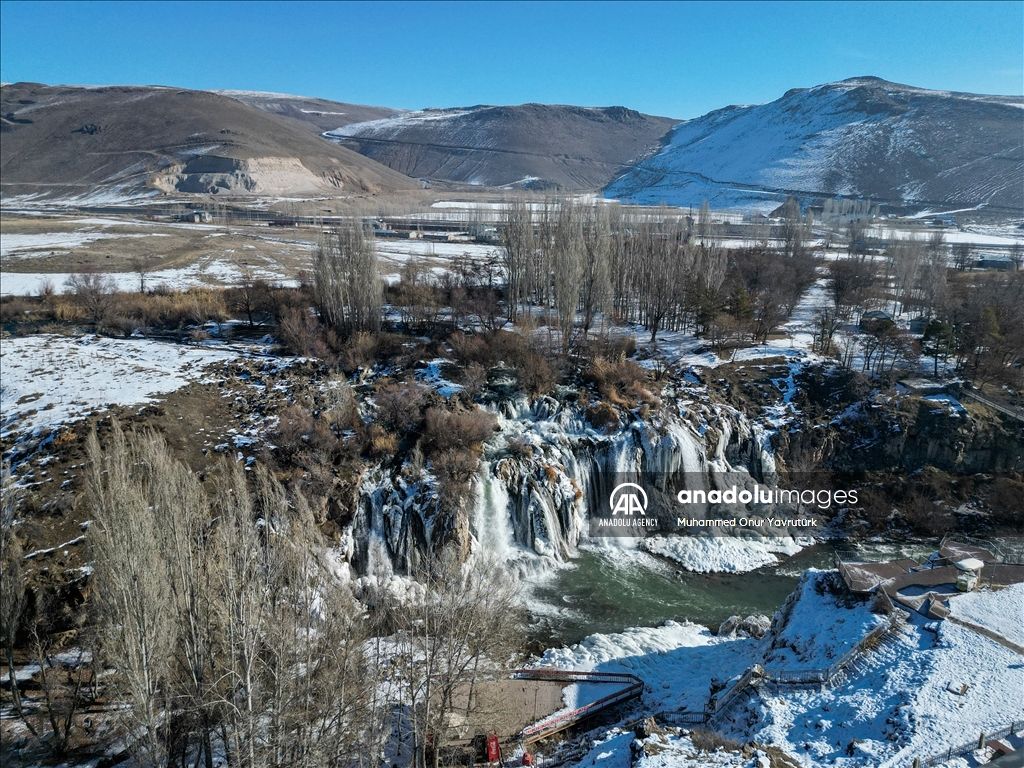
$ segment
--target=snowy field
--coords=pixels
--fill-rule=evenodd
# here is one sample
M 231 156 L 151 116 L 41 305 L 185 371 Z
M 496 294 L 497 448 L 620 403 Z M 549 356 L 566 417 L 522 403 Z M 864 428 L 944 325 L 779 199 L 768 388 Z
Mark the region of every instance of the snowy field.
M 161 286 L 171 290 L 185 290 L 198 287 L 226 287 L 240 284 L 244 276 L 238 265 L 231 260 L 211 256 L 198 259 L 187 267 L 157 270 L 147 273 L 145 279 L 147 290 Z M 39 294 L 44 287 L 51 287 L 55 293 L 65 293 L 72 273 L 37 273 L 1 272 L 0 277 L 0 295 L 11 296 L 30 296 Z M 128 292 L 139 291 L 140 279 L 137 274 L 125 272 L 101 273 L 110 279 L 117 291 Z M 298 280 L 278 270 L 262 268 L 253 270 L 252 277 L 285 286 L 298 286 Z
M 24 258 L 31 258 L 50 254 L 54 252 L 67 252 L 91 242 L 113 238 L 168 237 L 164 233 L 141 234 L 131 234 L 97 231 L 77 231 L 75 232 L 48 232 L 21 234 L 0 233 L 0 256 L 7 258 L 13 256 Z
M 922 759 L 1008 724 L 1024 715 L 1024 665 L 1018 655 L 991 640 L 949 622 L 930 622 L 915 614 L 894 642 L 868 650 L 835 688 L 768 685 L 762 692 L 748 691 L 745 700 L 715 721 L 713 728 L 740 743 L 775 744 L 806 768 L 907 768 L 916 756 Z M 725 683 L 756 663 L 796 670 L 826 668 L 882 620 L 861 603 L 846 607 L 843 598 L 815 588 L 829 572 L 811 572 L 763 640 L 716 637 L 700 626 L 670 622 L 662 627 L 591 636 L 577 646 L 546 651 L 541 664 L 561 668 L 633 673 L 646 682 L 642 709 L 645 716 L 663 711 L 700 710 L 706 701 L 712 679 Z M 587 755 L 572 765 L 683 768 L 702 766 L 768 766 L 760 755 L 744 758 L 734 753 L 698 754 L 685 736 L 659 736 L 644 743 L 658 743 L 650 756 L 632 763 L 633 729 L 619 725 L 591 735 Z M 979 611 L 1003 615 L 1019 627 L 1024 605 L 1024 586 L 971 596 L 963 609 L 975 617 Z M 585 703 L 586 690 L 573 693 L 572 703 Z M 965 684 L 969 687 L 963 697 L 956 692 Z
M 402 268 L 411 263 L 418 263 L 436 275 L 449 270 L 456 259 L 466 257 L 477 260 L 486 258 L 496 253 L 497 246 L 469 243 L 447 242 L 434 242 L 422 240 L 400 240 L 382 239 L 376 241 L 377 252 L 381 262 L 381 271 L 386 282 L 393 284 L 400 282 Z
M 924 758 L 1020 719 L 1024 705 L 1024 667 L 1018 654 L 951 622 L 925 623 L 915 616 L 910 627 L 895 645 L 871 652 L 866 658 L 866 668 L 838 687 L 825 690 L 780 690 L 767 697 L 752 701 L 746 712 L 757 719 L 753 727 L 742 732 L 760 741 L 779 744 L 806 765 L 868 766 L 890 768 L 909 766 L 915 757 Z M 955 693 L 965 684 L 969 687 L 964 697 Z M 819 623 L 827 624 L 828 616 L 820 616 Z M 849 744 L 854 743 L 853 755 L 848 755 Z
M 567 648 L 548 650 L 540 660 L 540 666 L 564 669 L 634 674 L 646 683 L 643 699 L 645 709 L 653 713 L 663 710 L 702 710 L 707 701 L 711 679 L 724 681 L 734 674 L 739 674 L 759 659 L 762 649 L 760 641 L 747 638 L 716 637 L 700 624 L 670 622 L 661 627 L 628 629 L 621 633 L 593 635 L 577 645 Z M 577 707 L 587 702 L 583 696 L 576 695 L 572 701 Z
M 984 590 L 956 596 L 950 603 L 952 615 L 987 628 L 1024 647 L 1024 584 L 1016 584 L 997 591 Z
M 158 396 L 174 391 L 190 381 L 202 379 L 206 366 L 238 357 L 238 351 L 208 347 L 185 346 L 149 340 L 113 339 L 91 336 L 74 338 L 47 334 L 21 338 L 5 339 L 0 350 L 0 413 L 2 417 L 2 435 L 6 437 L 16 432 L 41 431 L 84 416 L 110 404 L 131 405 L 151 402 Z
M 297 269 L 310 268 L 314 244 L 308 241 L 248 232 L 245 237 L 256 245 L 246 245 L 241 251 L 212 243 L 203 249 L 207 252 L 186 266 L 151 271 L 146 274 L 146 287 L 164 286 L 175 291 L 196 287 L 220 287 L 238 285 L 244 276 L 238 260 L 255 260 L 260 263 L 249 268 L 252 277 L 289 287 L 298 286 Z M 478 244 L 383 239 L 376 242 L 382 273 L 388 283 L 398 283 L 403 267 L 416 262 L 435 275 L 448 271 L 454 261 L 462 257 L 482 259 L 494 253 L 496 247 Z M 129 234 L 84 230 L 73 232 L 53 232 L 4 235 L 4 258 L 30 259 L 67 252 L 97 240 L 118 238 L 169 237 L 165 234 Z M 0 270 L 0 295 L 37 295 L 44 286 L 50 286 L 58 293 L 64 292 L 71 272 L 17 272 Z M 120 291 L 138 291 L 140 278 L 135 272 L 103 272 Z M 276 263 L 262 252 L 264 245 L 291 248 L 297 264 L 287 267 Z M 210 230 L 206 236 L 212 238 L 227 234 L 208 225 L 186 225 L 175 226 Z
M 882 617 L 870 611 L 867 603 L 859 602 L 847 607 L 826 591 L 823 595 L 818 592 L 839 583 L 835 572 L 810 569 L 805 573 L 792 599 L 781 610 L 785 622 L 773 638 L 773 647 L 765 660 L 765 666 L 777 669 L 825 669 L 832 665 L 871 631 L 884 622 Z M 845 589 L 839 588 L 845 598 Z
M 944 241 L 948 244 L 959 244 L 964 243 L 976 246 L 992 246 L 1007 247 L 1024 242 L 1024 231 L 1003 228 L 997 233 L 990 231 L 971 231 L 945 228 L 940 230 L 926 229 L 919 229 L 897 226 L 889 227 L 882 223 L 868 228 L 868 236 L 889 240 L 895 237 L 903 239 L 915 238 L 924 241 L 931 237 L 936 232 L 941 232 Z

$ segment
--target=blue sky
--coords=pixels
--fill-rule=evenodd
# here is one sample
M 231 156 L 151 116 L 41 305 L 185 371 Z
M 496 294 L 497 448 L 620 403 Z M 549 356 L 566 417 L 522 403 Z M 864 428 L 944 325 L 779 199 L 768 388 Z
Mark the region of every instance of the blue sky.
M 0 76 L 5 82 L 29 80 L 53 84 L 160 84 L 202 89 L 227 88 L 287 92 L 359 103 L 411 108 L 537 102 L 592 106 L 623 105 L 653 114 L 687 119 L 727 104 L 769 102 L 789 89 L 868 74 L 921 87 L 1018 95 L 1024 90 L 1024 3 L 425 3 L 86 3 L 4 2 L 0 4 Z

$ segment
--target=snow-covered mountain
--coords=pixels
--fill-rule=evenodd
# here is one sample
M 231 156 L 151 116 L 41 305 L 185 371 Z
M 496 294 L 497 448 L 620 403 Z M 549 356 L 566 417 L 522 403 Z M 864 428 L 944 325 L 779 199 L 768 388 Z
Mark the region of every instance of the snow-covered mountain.
M 716 207 L 773 207 L 790 194 L 805 198 L 826 195 L 860 196 L 899 207 L 984 206 L 1014 214 L 1024 209 L 1024 98 L 923 90 L 867 76 L 805 89 L 793 89 L 777 100 L 763 105 L 725 107 L 676 126 L 665 148 L 608 185 L 606 195 L 635 202 L 696 205 L 706 198 Z
M 557 105 L 529 104 L 514 106 L 480 106 L 452 109 L 427 109 L 343 126 L 324 135 L 399 172 L 418 178 L 498 187 L 557 188 L 596 190 L 659 149 L 662 140 L 677 121 L 647 115 L 622 107 L 592 108 Z

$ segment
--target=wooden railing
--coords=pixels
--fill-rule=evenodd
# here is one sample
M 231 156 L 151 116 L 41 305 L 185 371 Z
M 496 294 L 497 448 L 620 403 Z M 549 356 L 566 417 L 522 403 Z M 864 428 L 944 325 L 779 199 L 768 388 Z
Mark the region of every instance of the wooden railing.
M 987 741 L 1017 734 L 1024 731 L 1024 721 L 1014 721 L 1009 725 L 992 733 L 980 734 L 978 738 L 955 747 L 950 747 L 944 752 L 937 753 L 925 759 L 912 763 L 921 768 L 934 768 L 943 764 L 954 758 L 967 755 L 978 749 Z M 906 768 L 910 768 L 910 762 Z
M 558 682 L 580 682 L 613 684 L 618 683 L 624 685 L 620 689 L 604 697 L 572 710 L 542 720 L 522 730 L 517 739 L 524 744 L 529 744 L 561 731 L 612 706 L 641 695 L 644 687 L 644 682 L 633 674 L 620 673 L 564 671 L 552 669 L 525 669 L 512 672 L 511 679 L 536 680 Z
M 962 389 L 960 393 L 961 397 L 965 396 L 1016 420 L 1024 422 L 1024 413 L 1004 404 L 999 403 L 991 399 L 972 390 Z
M 889 621 L 874 628 L 832 665 L 823 669 L 785 670 L 766 668 L 758 664 L 754 665 L 722 694 L 712 697 L 705 711 L 705 722 L 724 710 L 737 695 L 759 678 L 778 684 L 801 685 L 827 684 L 843 671 L 859 656 L 868 650 L 886 634 L 896 632 L 904 624 L 905 614 L 900 611 L 889 601 L 890 615 Z M 888 600 L 887 594 L 884 599 Z

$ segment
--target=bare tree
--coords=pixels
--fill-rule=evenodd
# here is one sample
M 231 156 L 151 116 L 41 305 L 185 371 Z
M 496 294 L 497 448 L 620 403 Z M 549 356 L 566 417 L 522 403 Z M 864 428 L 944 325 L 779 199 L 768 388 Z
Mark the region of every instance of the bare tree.
M 699 245 L 706 247 L 710 247 L 715 244 L 713 241 L 715 236 L 714 227 L 711 216 L 710 204 L 707 200 L 703 200 L 699 209 L 697 221 L 697 233 L 699 240 Z
M 1020 271 L 1024 263 L 1024 249 L 1020 241 L 1015 241 L 1012 245 L 1009 252 L 1009 257 L 1015 271 Z
M 931 317 L 944 302 L 947 286 L 948 260 L 947 251 L 941 231 L 937 232 L 929 241 L 918 274 L 918 288 L 920 300 L 927 316 Z
M 130 263 L 132 270 L 138 277 L 139 281 L 139 290 L 140 294 L 146 294 L 146 281 L 148 276 L 152 269 L 153 259 L 151 255 L 136 254 L 131 260 Z
M 795 198 L 789 197 L 782 207 L 781 215 L 780 236 L 782 243 L 783 254 L 788 257 L 798 255 L 803 252 L 806 240 L 810 231 L 810 216 L 806 219 L 802 216 L 799 204 Z
M 830 265 L 831 276 L 828 282 L 828 287 L 838 318 L 848 320 L 857 308 L 863 306 L 870 296 L 877 279 L 877 270 L 874 262 L 849 259 L 834 261 Z
M 953 248 L 954 265 L 957 271 L 963 272 L 970 267 L 973 256 L 973 249 L 969 243 L 957 243 Z
M 253 269 L 247 264 L 235 263 L 240 273 L 240 281 L 229 291 L 229 298 L 234 309 L 244 314 L 251 329 L 255 326 L 254 317 L 265 306 L 269 292 L 269 287 L 266 281 L 255 276 Z
M 241 463 L 227 465 L 208 480 L 212 497 L 185 465 L 173 459 L 165 443 L 151 432 L 124 434 L 115 423 L 105 456 L 94 433 L 89 440 L 90 496 L 96 521 L 92 533 L 104 651 L 117 672 L 110 685 L 111 698 L 126 703 L 126 738 L 140 764 L 213 765 L 215 751 L 224 750 L 231 764 L 251 768 L 351 764 L 357 755 L 376 766 L 376 759 L 366 751 L 369 731 L 379 740 L 381 710 L 361 685 L 365 626 L 350 593 L 333 577 L 310 510 L 301 495 L 289 495 L 264 467 L 256 467 L 252 491 Z
M 609 217 L 606 206 L 591 206 L 586 209 L 583 226 L 584 249 L 583 274 L 580 301 L 582 316 L 582 329 L 584 340 L 588 334 L 597 315 L 606 311 L 611 292 L 610 277 L 611 237 Z
M 142 474 L 152 467 L 146 441 L 129 441 L 114 422 L 108 456 L 104 454 L 94 431 L 86 441 L 90 467 L 87 476 L 93 522 L 90 539 L 95 562 L 96 600 L 103 619 L 103 647 L 118 674 L 108 684 L 118 700 L 127 702 L 128 708 L 123 711 L 125 736 L 133 739 L 138 762 L 155 767 L 167 763 L 166 747 L 161 735 L 168 703 L 166 686 L 174 642 L 174 631 L 169 576 L 156 538 L 162 514 L 148 499 Z
M 16 714 L 21 715 L 21 704 L 20 691 L 15 672 L 14 650 L 21 622 L 21 616 L 25 606 L 25 586 L 22 568 L 22 548 L 15 534 L 15 520 L 21 501 L 21 490 L 13 480 L 9 465 L 3 464 L 0 478 L 0 564 L 0 638 L 6 647 L 9 682 Z
M 583 221 L 580 208 L 572 199 L 561 202 L 557 209 L 557 217 L 552 236 L 552 291 L 561 337 L 563 352 L 568 352 L 573 342 L 576 317 L 584 275 L 584 264 Z
M 100 323 L 105 319 L 113 304 L 116 287 L 113 280 L 110 276 L 88 269 L 71 275 L 66 282 L 66 287 L 75 297 L 95 323 Z
M 486 680 L 498 678 L 519 649 L 516 638 L 520 611 L 515 583 L 501 564 L 476 558 L 463 567 L 452 552 L 445 552 L 422 567 L 416 576 L 425 589 L 423 598 L 413 604 L 391 600 L 386 604 L 390 620 L 398 630 L 395 636 L 398 654 L 395 660 L 403 683 L 403 696 L 410 706 L 409 728 L 413 743 L 413 767 L 422 768 L 438 765 L 438 747 L 448 739 L 451 729 L 458 724 L 469 723 L 478 727 L 493 724 L 505 714 L 480 705 L 488 700 L 474 691 Z
M 925 244 L 914 238 L 905 239 L 891 238 L 886 252 L 889 260 L 889 270 L 893 280 L 893 312 L 897 315 L 897 304 L 902 312 L 915 302 L 915 290 L 918 285 L 922 266 L 925 256 Z
M 528 288 L 528 274 L 535 247 L 532 209 L 522 197 L 517 197 L 503 209 L 500 233 L 502 244 L 502 258 L 506 282 L 508 319 L 514 322 L 518 316 L 520 305 L 525 299 Z
M 314 290 L 319 310 L 326 323 L 334 328 L 346 338 L 357 332 L 374 332 L 379 330 L 383 300 L 383 284 L 379 271 L 377 255 L 372 233 L 362 225 L 352 224 L 335 230 L 322 232 L 314 258 Z

